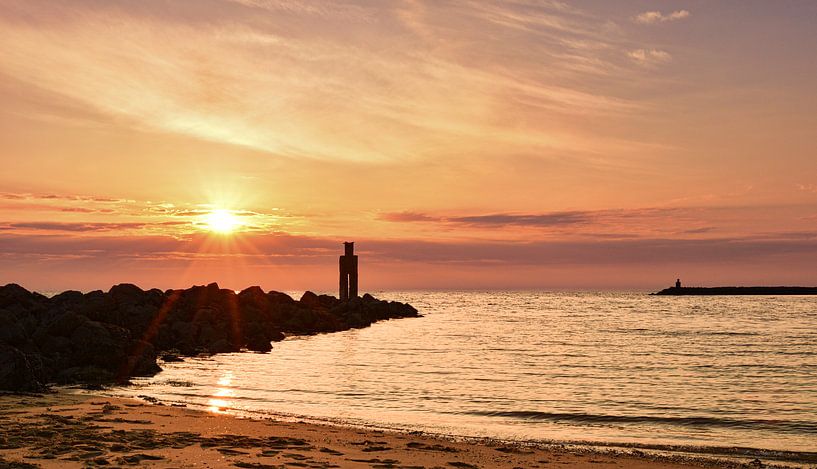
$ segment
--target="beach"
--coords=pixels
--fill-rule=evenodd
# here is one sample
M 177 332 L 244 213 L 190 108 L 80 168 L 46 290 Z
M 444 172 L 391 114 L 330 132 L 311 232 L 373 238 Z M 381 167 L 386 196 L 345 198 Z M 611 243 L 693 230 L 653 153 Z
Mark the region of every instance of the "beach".
M 762 298 L 733 297 L 709 301 L 697 297 L 669 298 L 628 293 L 434 292 L 388 292 L 384 296 L 419 306 L 423 318 L 379 321 L 371 326 L 324 334 L 288 336 L 267 353 L 237 352 L 159 358 L 159 374 L 131 378 L 130 384 L 96 387 L 92 384 L 57 386 L 55 392 L 0 395 L 0 467 L 9 467 L 12 461 L 46 467 L 152 465 L 156 467 L 594 467 L 814 467 L 815 400 L 801 389 L 814 383 L 812 299 L 806 297 Z
M 7 394 L 0 396 L 0 467 L 22 468 L 35 467 L 47 468 L 144 466 L 151 467 L 210 467 L 276 468 L 293 467 L 328 468 L 530 468 L 565 467 L 602 469 L 620 467 L 641 469 L 699 467 L 708 464 L 699 459 L 674 461 L 637 451 L 607 452 L 559 446 L 535 447 L 492 440 L 460 440 L 415 432 L 394 432 L 269 419 L 243 419 L 228 415 L 186 408 L 62 389 L 54 392 L 22 395 Z

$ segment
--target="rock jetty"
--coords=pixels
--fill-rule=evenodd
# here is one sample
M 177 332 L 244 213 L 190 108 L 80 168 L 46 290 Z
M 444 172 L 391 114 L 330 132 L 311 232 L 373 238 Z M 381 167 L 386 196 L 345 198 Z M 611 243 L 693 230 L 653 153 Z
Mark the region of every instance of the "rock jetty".
M 677 296 L 698 295 L 702 296 L 713 295 L 817 295 L 817 287 L 809 287 L 767 286 L 759 286 L 739 287 L 735 286 L 717 287 L 684 287 L 677 286 L 667 288 L 652 294 L 655 295 Z
M 132 376 L 149 376 L 161 371 L 156 358 L 166 361 L 180 360 L 184 356 L 243 351 L 269 352 L 272 342 L 282 340 L 287 335 L 305 335 L 366 327 L 379 320 L 420 316 L 417 310 L 408 304 L 379 300 L 369 294 L 343 302 L 332 296 L 307 292 L 298 300 L 277 291 L 265 292 L 257 286 L 237 292 L 213 284 L 180 290 L 143 290 L 132 284 L 115 285 L 108 292 L 98 291 L 87 293 L 67 291 L 50 298 L 11 283 L 0 288 L 0 391 L 42 391 L 49 384 L 73 384 L 96 385 L 126 382 Z

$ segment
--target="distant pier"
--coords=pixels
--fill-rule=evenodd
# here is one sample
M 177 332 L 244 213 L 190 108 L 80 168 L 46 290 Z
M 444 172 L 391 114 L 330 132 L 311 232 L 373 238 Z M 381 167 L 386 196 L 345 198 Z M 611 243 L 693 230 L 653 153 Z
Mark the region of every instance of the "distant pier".
M 687 296 L 698 295 L 702 296 L 723 295 L 817 295 L 817 287 L 779 286 L 759 286 L 739 287 L 735 286 L 717 287 L 689 287 L 673 286 L 652 294 L 654 295 L 677 296 Z

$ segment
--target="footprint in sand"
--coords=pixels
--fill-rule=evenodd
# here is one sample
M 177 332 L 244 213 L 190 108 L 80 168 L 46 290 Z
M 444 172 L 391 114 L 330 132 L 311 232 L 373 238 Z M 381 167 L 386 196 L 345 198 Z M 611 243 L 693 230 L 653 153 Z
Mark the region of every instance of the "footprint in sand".
M 409 442 L 405 445 L 411 449 L 415 449 L 427 451 L 436 451 L 454 453 L 459 452 L 459 450 L 455 448 L 438 444 L 431 445 L 421 442 Z
M 361 450 L 364 452 L 373 452 L 388 451 L 393 449 L 393 448 L 386 446 L 369 446 Z
M 367 463 L 371 464 L 388 465 L 395 465 L 401 463 L 397 460 L 393 459 L 380 459 L 374 458 L 372 459 L 348 459 L 349 461 Z
M 155 461 L 165 459 L 163 456 L 140 453 L 138 454 L 122 456 L 115 461 L 119 464 L 130 465 L 139 465 L 143 461 Z
M 458 468 L 469 469 L 478 469 L 478 466 L 463 462 L 458 461 L 455 461 L 446 463 L 450 466 Z
M 497 451 L 509 454 L 533 454 L 534 451 L 517 447 L 509 446 L 503 446 L 501 447 L 493 448 Z
M 263 469 L 282 469 L 285 467 L 281 465 L 271 465 L 259 463 L 252 463 L 240 461 L 232 463 L 233 465 L 240 468 Z
M 248 455 L 249 453 L 242 451 L 237 450 L 230 448 L 216 448 L 216 450 L 222 454 L 229 455 Z
M 341 456 L 345 453 L 343 453 L 339 451 L 324 447 L 323 447 L 318 450 L 321 452 L 337 456 Z

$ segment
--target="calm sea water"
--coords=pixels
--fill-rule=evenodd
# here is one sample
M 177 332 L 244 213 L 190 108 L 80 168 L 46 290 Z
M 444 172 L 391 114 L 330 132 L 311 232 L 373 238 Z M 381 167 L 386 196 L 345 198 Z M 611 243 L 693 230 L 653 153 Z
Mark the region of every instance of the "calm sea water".
M 410 302 L 424 314 L 423 318 L 386 321 L 365 329 L 290 339 L 275 344 L 271 354 L 229 354 L 165 364 L 163 373 L 120 391 L 131 395 L 143 394 L 223 412 L 286 415 L 353 424 L 510 439 L 576 441 L 649 445 L 734 446 L 805 452 L 817 450 L 817 297 L 657 297 L 636 293 L 434 292 L 378 292 L 377 297 Z

